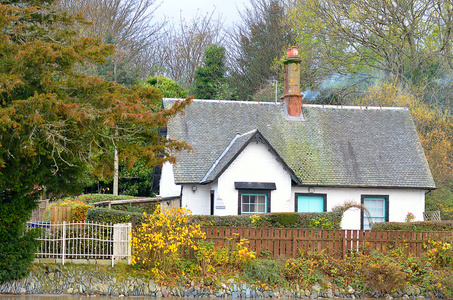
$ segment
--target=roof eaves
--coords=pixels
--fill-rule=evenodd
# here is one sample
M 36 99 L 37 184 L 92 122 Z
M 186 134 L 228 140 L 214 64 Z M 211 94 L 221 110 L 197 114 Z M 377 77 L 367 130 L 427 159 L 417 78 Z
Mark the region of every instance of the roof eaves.
M 333 185 L 311 184 L 302 184 L 304 183 L 296 185 L 299 187 L 313 187 L 334 188 L 362 188 L 371 189 L 369 188 L 378 189 L 401 189 L 405 190 L 409 189 L 424 190 L 435 190 L 438 188 L 434 186 L 429 187 L 415 186 L 382 186 L 360 185 Z
M 221 160 L 225 155 L 230 150 L 232 146 L 236 141 L 239 138 L 243 136 L 249 135 L 258 131 L 255 129 L 253 130 L 248 132 L 241 135 L 238 134 L 233 138 L 229 144 L 207 172 L 200 182 L 200 183 L 204 184 L 209 183 L 213 181 L 219 177 L 217 175 L 216 178 L 212 180 L 206 181 L 209 176 Z M 232 159 L 233 161 L 237 156 L 238 154 L 242 152 L 243 148 L 248 144 L 246 143 L 238 152 Z M 230 166 L 230 162 L 228 162 L 226 167 Z M 223 169 L 219 174 L 223 173 Z
M 268 146 L 270 151 L 282 164 L 285 170 L 289 172 L 291 177 L 298 185 L 303 184 L 293 171 L 286 163 L 276 151 L 269 142 L 257 129 L 248 132 L 241 135 L 236 135 L 234 139 L 230 143 L 219 158 L 216 161 L 200 182 L 202 184 L 207 184 L 217 180 L 220 176 L 247 146 L 253 140 L 258 137 Z M 216 174 L 214 178 L 208 181 L 207 179 L 218 163 L 222 158 L 228 151 L 237 139 L 247 135 L 252 135 L 244 143 L 241 147 L 234 155 L 226 164 L 222 170 Z

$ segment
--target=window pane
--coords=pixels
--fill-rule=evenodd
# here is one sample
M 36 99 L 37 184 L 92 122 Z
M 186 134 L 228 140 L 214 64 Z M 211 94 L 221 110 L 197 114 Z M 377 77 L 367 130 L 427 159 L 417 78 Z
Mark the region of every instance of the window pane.
M 267 211 L 267 195 L 265 194 L 242 194 L 241 197 L 242 204 L 241 205 L 242 210 L 241 213 L 244 214 L 262 213 L 266 213 Z
M 298 212 L 323 212 L 324 210 L 324 196 L 307 196 L 303 195 L 297 197 L 298 204 L 297 207 Z
M 365 207 L 369 212 L 370 216 L 365 212 L 364 211 L 363 224 L 363 229 L 370 229 L 370 221 L 374 223 L 383 222 L 385 221 L 386 212 L 385 207 L 386 198 L 380 197 L 366 197 L 368 198 L 364 198 L 363 202 Z

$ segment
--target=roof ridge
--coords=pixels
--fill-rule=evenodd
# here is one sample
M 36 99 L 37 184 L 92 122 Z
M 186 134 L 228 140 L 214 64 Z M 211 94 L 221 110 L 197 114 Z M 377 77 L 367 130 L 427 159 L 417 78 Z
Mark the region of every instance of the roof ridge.
M 346 109 L 369 110 L 408 110 L 408 107 L 391 107 L 373 106 L 359 105 L 361 106 L 347 105 L 335 105 L 313 104 L 303 104 L 302 107 L 324 108 L 327 109 Z M 250 105 L 254 104 L 267 105 L 282 106 L 284 102 L 270 102 L 248 101 L 224 100 L 217 100 L 193 99 L 192 102 L 218 103 L 242 104 Z M 180 100 L 182 99 L 176 98 L 163 98 L 163 100 Z

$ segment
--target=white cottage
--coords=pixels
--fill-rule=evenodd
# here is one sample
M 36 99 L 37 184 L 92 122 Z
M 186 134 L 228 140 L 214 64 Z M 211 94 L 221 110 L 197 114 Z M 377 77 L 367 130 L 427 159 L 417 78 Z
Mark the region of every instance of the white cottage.
M 168 163 L 163 166 L 160 182 L 160 197 L 181 196 L 180 205 L 189 208 L 195 214 L 227 215 L 267 213 L 272 212 L 323 212 L 347 201 L 365 204 L 375 222 L 390 221 L 404 221 L 408 212 L 412 212 L 418 220 L 423 220 L 425 194 L 436 187 L 409 111 L 404 108 L 391 108 L 313 105 L 303 104 L 299 88 L 299 58 L 292 48 L 288 53 L 286 68 L 285 91 L 282 103 L 270 103 L 212 100 L 193 100 L 192 104 L 167 124 L 167 138 L 186 142 L 193 147 L 193 151 L 175 153 L 177 163 L 173 165 Z M 345 213 L 342 222 L 342 229 L 368 229 L 368 219 L 363 217 L 360 211 L 352 209 Z M 172 106 L 177 99 L 164 99 L 164 108 Z

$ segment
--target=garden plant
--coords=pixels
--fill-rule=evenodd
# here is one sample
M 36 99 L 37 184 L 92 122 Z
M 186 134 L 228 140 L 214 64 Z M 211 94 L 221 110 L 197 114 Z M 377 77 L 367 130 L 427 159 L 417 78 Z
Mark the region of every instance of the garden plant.
M 382 251 L 374 251 L 367 245 L 354 251 L 347 252 L 344 257 L 338 258 L 328 255 L 325 251 L 302 253 L 297 258 L 272 258 L 272 254 L 265 251 L 258 253 L 251 251 L 248 246 L 249 241 L 232 236 L 225 242 L 224 246 L 216 246 L 213 241 L 206 240 L 199 226 L 191 223 L 187 210 L 181 208 L 165 211 L 156 210 L 154 214 L 146 216 L 145 220 L 133 233 L 133 263 L 135 272 L 147 272 L 151 269 L 152 277 L 165 284 L 174 285 L 194 281 L 203 282 L 207 288 L 214 289 L 218 287 L 229 278 L 233 278 L 248 282 L 263 291 L 284 288 L 304 290 L 318 289 L 345 296 L 349 294 L 364 295 L 371 297 L 400 296 L 404 294 L 449 298 L 453 297 L 453 251 L 451 241 L 447 238 L 432 239 L 424 245 L 425 253 L 419 256 L 408 255 L 404 243 L 397 247 L 390 247 Z

